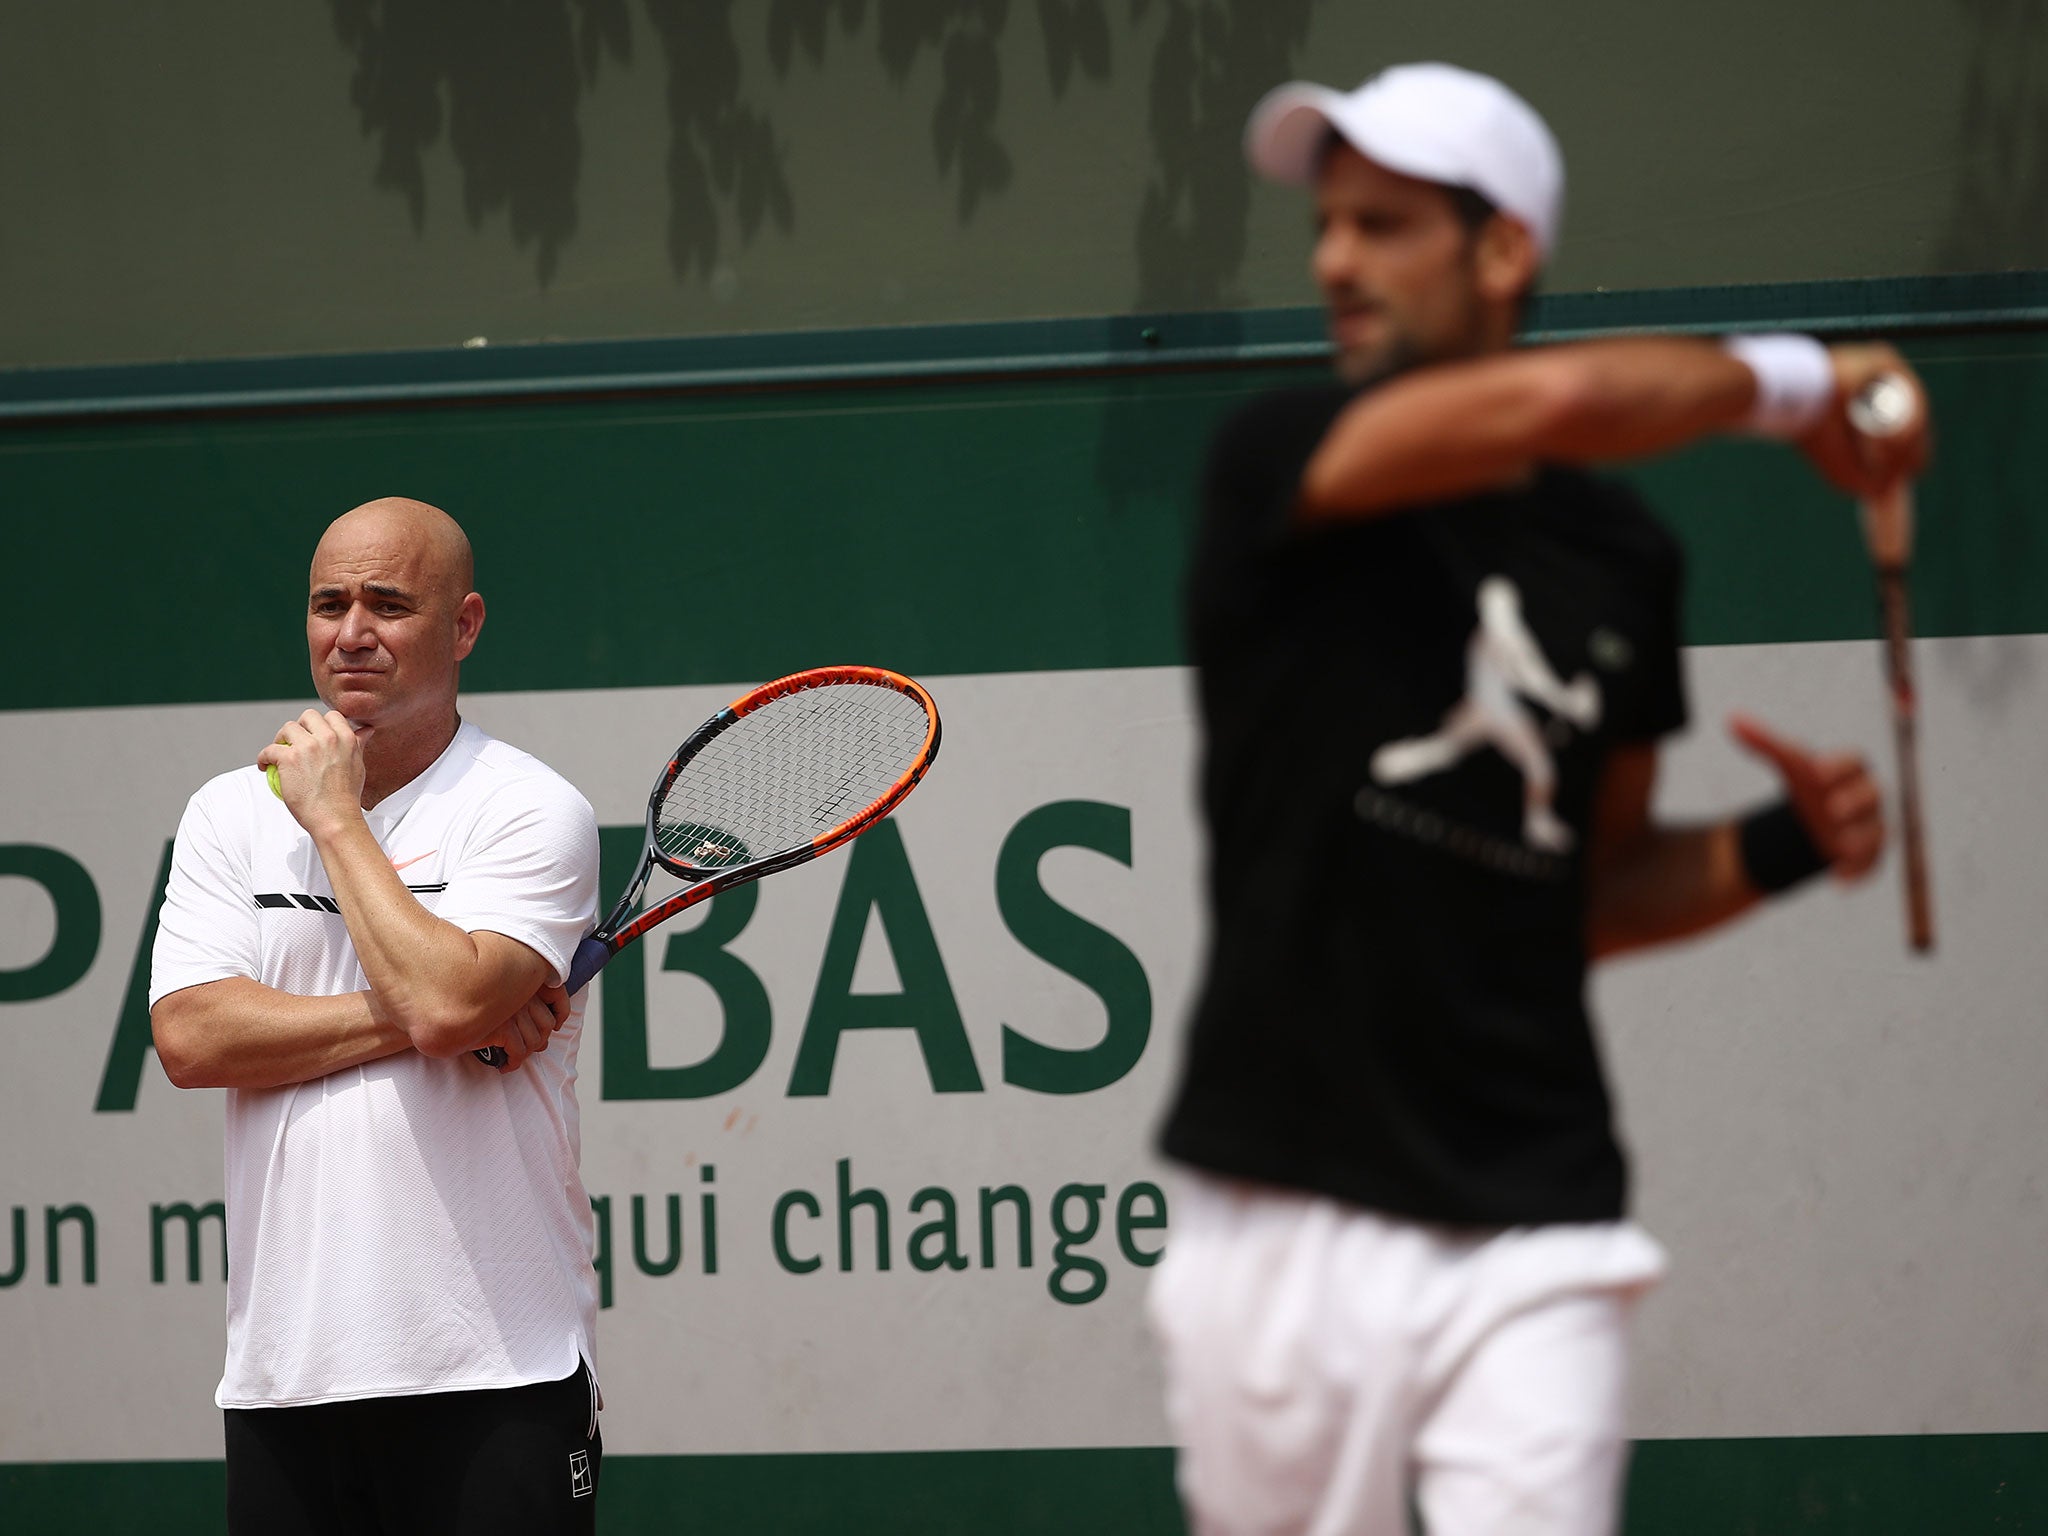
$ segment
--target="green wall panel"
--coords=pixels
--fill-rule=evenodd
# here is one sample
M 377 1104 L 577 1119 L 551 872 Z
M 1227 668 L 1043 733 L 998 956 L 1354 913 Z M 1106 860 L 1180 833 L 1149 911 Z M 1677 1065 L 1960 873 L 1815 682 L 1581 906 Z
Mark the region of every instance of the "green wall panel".
M 1183 1529 L 1173 1491 L 1171 1450 L 1137 1449 L 683 1457 L 611 1457 L 603 1466 L 599 1527 L 612 1535 L 684 1531 L 714 1536 L 1048 1536 L 1111 1531 L 1120 1536 L 1177 1536 Z M 1998 1536 L 2048 1528 L 2048 1434 L 1648 1441 L 1636 1448 L 1626 1505 L 1625 1536 Z M 214 1536 L 223 1530 L 224 1473 L 218 1462 L 0 1464 L 0 1516 L 9 1532 L 106 1536 Z
M 1639 1444 L 1632 1464 L 1625 1526 L 1626 1536 L 1989 1536 L 2048 1530 L 2048 1435 L 1981 1435 L 1653 1441 Z
M 306 562 L 325 520 L 371 495 L 408 494 L 444 504 L 471 529 L 491 622 L 465 683 L 475 691 L 733 682 L 836 659 L 868 659 L 927 673 L 1171 664 L 1179 659 L 1175 598 L 1202 444 L 1221 413 L 1266 385 L 1321 376 L 1315 364 L 1284 368 L 329 413 L 17 427 L 0 433 L 1 555 L 21 581 L 16 615 L 49 649 L 0 683 L 0 707 L 19 709 L 302 697 L 307 689 L 298 611 Z M 2048 345 L 2026 335 L 1921 340 L 1912 349 L 1934 392 L 1940 456 L 1926 484 L 1916 598 L 1921 633 L 1939 635 L 2048 631 L 2048 529 L 2033 488 L 2048 482 L 2048 440 L 2031 428 L 2048 410 Z M 1763 444 L 1718 443 L 1644 467 L 1636 476 L 1691 550 L 1690 640 L 1698 645 L 1868 636 L 1873 612 L 1852 515 L 1787 450 Z
M 11 4 L 0 54 L 0 203 L 11 238 L 0 238 L 0 367 L 540 341 L 1272 306 L 1310 301 L 1300 193 L 1252 180 L 1238 150 L 1245 115 L 1262 92 L 1297 73 L 1345 87 L 1391 62 L 1441 57 L 1502 74 L 1550 119 L 1571 169 L 1557 286 L 1575 291 L 2048 267 L 2048 184 L 2038 155 L 2048 117 L 2048 12 L 2031 0 L 1631 3 L 1614 0 L 1374 0 L 724 0 L 300 0 L 293 2 Z

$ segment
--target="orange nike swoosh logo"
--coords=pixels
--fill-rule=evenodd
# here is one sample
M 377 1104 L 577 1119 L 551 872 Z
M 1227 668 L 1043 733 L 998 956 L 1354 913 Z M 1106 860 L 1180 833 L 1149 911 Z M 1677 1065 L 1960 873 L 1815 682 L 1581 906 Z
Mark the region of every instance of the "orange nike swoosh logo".
M 425 854 L 415 856 L 402 861 L 395 860 L 391 861 L 391 866 L 395 872 L 402 871 L 411 865 L 434 855 L 439 850 L 432 850 Z

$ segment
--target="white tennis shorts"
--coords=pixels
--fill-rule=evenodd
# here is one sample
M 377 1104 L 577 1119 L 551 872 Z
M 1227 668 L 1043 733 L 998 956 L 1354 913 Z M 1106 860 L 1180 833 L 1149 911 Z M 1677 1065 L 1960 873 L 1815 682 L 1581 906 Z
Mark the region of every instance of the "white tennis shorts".
M 1409 1501 L 1418 1504 L 1428 1536 L 1604 1536 L 1614 1530 L 1625 1455 L 1625 1331 L 1633 1303 L 1663 1275 L 1665 1254 L 1644 1231 L 1626 1222 L 1489 1229 L 1447 1228 L 1388 1218 L 1326 1198 L 1187 1175 L 1173 1206 L 1173 1232 L 1148 1298 L 1153 1324 L 1164 1346 L 1169 1419 L 1181 1448 L 1177 1481 L 1194 1536 L 1409 1536 Z

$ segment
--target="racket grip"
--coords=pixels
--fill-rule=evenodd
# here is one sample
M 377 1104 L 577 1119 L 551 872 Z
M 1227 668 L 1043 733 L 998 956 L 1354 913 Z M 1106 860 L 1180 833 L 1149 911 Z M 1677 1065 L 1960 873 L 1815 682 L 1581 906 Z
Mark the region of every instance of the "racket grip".
M 597 938 L 585 938 L 574 953 L 565 989 L 571 997 L 585 986 L 610 959 L 613 951 Z M 491 1046 L 475 1050 L 473 1054 L 487 1065 L 498 1067 L 505 1064 L 507 1058 L 501 1047 Z
M 572 996 L 583 988 L 607 963 L 614 951 L 602 941 L 593 937 L 582 940 L 574 954 L 565 989 Z
M 1899 796 L 1907 941 L 1914 953 L 1931 953 L 1935 943 L 1930 871 L 1928 865 L 1918 747 L 1918 700 L 1913 678 L 1910 646 L 1911 626 L 1904 568 L 1894 566 L 1878 570 L 1878 587 L 1886 669 L 1890 695 Z

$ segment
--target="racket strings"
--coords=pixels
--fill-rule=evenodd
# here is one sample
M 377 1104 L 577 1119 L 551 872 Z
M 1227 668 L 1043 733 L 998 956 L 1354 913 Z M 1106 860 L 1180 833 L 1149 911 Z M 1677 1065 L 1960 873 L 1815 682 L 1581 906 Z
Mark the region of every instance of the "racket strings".
M 834 683 L 778 697 L 738 720 L 688 762 L 664 798 L 656 826 L 656 845 L 666 857 L 715 872 L 802 845 L 883 798 L 913 764 L 928 735 L 929 720 L 918 699 L 878 685 Z

